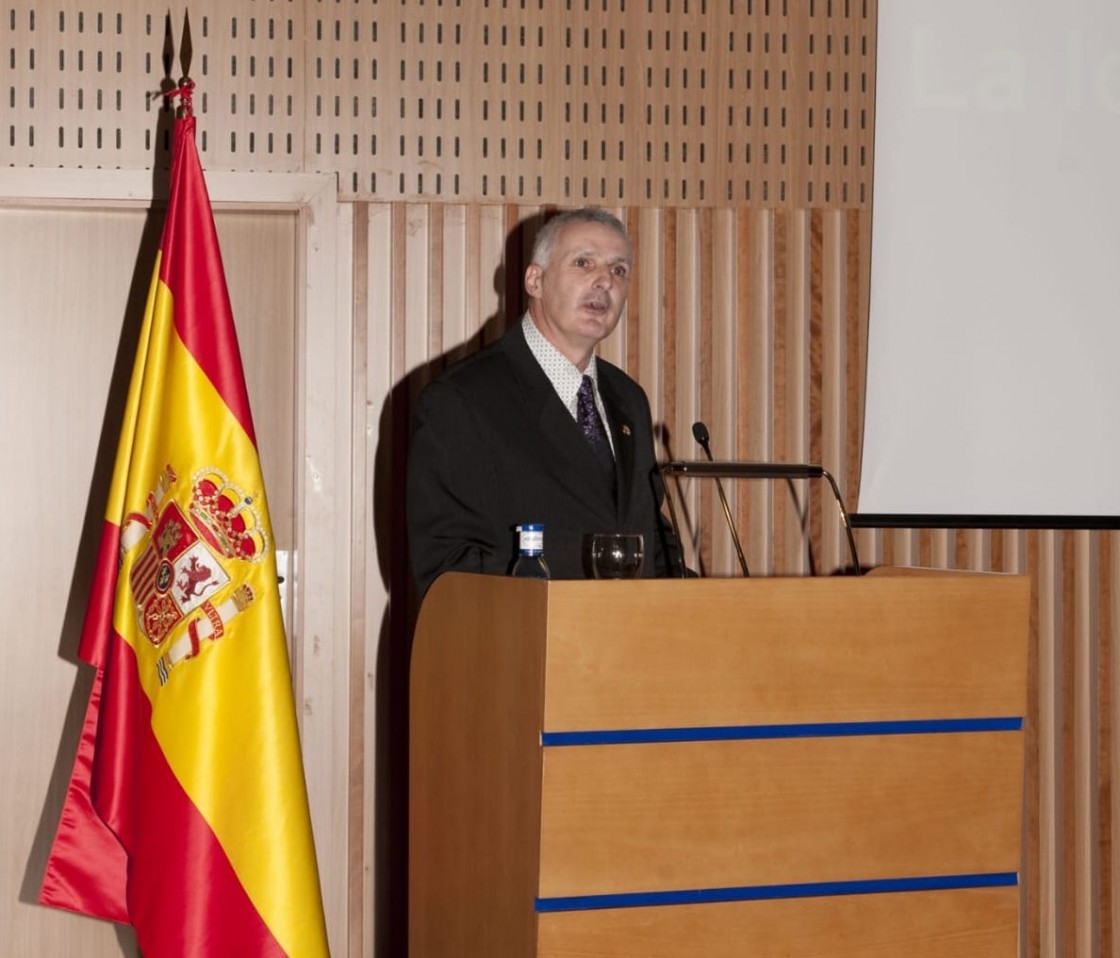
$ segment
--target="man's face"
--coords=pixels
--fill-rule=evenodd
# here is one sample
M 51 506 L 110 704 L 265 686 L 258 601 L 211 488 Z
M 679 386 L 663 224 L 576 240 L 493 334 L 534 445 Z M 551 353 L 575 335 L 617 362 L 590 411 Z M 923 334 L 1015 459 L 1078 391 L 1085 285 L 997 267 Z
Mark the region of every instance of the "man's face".
M 617 325 L 627 299 L 631 267 L 629 246 L 625 238 L 609 226 L 600 223 L 575 221 L 562 228 L 555 238 L 551 254 L 545 267 L 532 263 L 525 273 L 525 288 L 530 297 L 529 312 L 536 326 L 549 341 L 580 369 L 585 368 L 596 344 L 608 336 Z

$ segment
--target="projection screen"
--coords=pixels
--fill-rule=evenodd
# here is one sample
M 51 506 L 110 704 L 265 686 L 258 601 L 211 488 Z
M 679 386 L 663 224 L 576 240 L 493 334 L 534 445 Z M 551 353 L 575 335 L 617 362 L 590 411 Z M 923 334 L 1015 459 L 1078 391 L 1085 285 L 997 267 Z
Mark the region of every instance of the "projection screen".
M 1120 5 L 1113 0 L 1083 0 L 1060 4 L 1038 0 L 884 0 L 879 5 L 870 309 L 863 453 L 857 522 L 862 525 L 1055 525 L 1120 526 L 1120 294 Z

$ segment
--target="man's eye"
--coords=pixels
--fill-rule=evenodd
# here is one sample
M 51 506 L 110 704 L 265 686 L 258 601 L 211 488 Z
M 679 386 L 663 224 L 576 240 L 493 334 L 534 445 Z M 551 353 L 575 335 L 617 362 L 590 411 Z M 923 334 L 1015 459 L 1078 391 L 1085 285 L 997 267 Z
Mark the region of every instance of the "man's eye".
M 617 265 L 613 270 L 614 274 L 620 278 L 626 278 L 629 272 L 627 267 L 622 265 Z

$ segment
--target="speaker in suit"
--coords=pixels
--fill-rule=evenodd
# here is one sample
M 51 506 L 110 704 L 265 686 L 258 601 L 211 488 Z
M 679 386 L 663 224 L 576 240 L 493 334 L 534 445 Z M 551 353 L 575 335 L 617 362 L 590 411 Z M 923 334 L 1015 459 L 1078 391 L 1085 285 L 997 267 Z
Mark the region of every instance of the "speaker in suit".
M 543 523 L 545 556 L 553 578 L 581 578 L 587 576 L 587 536 L 598 531 L 642 532 L 645 543 L 644 575 L 667 575 L 670 533 L 662 515 L 648 400 L 640 386 L 617 367 L 593 355 L 594 347 L 617 326 L 629 290 L 630 246 L 620 222 L 602 210 L 564 214 L 541 229 L 524 282 L 530 301 L 527 316 L 496 343 L 456 365 L 424 390 L 415 411 L 408 472 L 407 512 L 412 568 L 421 595 L 441 572 L 455 570 L 507 575 L 517 552 L 516 525 L 531 522 Z M 613 483 L 604 476 L 589 442 L 539 356 L 540 346 L 529 346 L 526 330 L 559 362 L 575 367 L 562 373 L 571 382 L 592 366 L 613 448 Z

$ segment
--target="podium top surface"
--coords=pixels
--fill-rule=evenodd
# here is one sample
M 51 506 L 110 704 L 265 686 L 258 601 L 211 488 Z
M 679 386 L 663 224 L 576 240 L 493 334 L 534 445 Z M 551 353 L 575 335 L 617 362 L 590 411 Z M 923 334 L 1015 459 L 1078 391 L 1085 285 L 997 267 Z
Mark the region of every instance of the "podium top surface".
M 436 581 L 422 609 L 414 657 L 447 655 L 449 642 L 465 654 L 463 670 L 526 668 L 525 684 L 540 691 L 543 730 L 560 730 L 954 719 L 1020 716 L 1024 713 L 1029 619 L 1029 578 L 1013 575 L 884 570 L 865 577 L 592 581 L 534 581 L 451 573 Z

